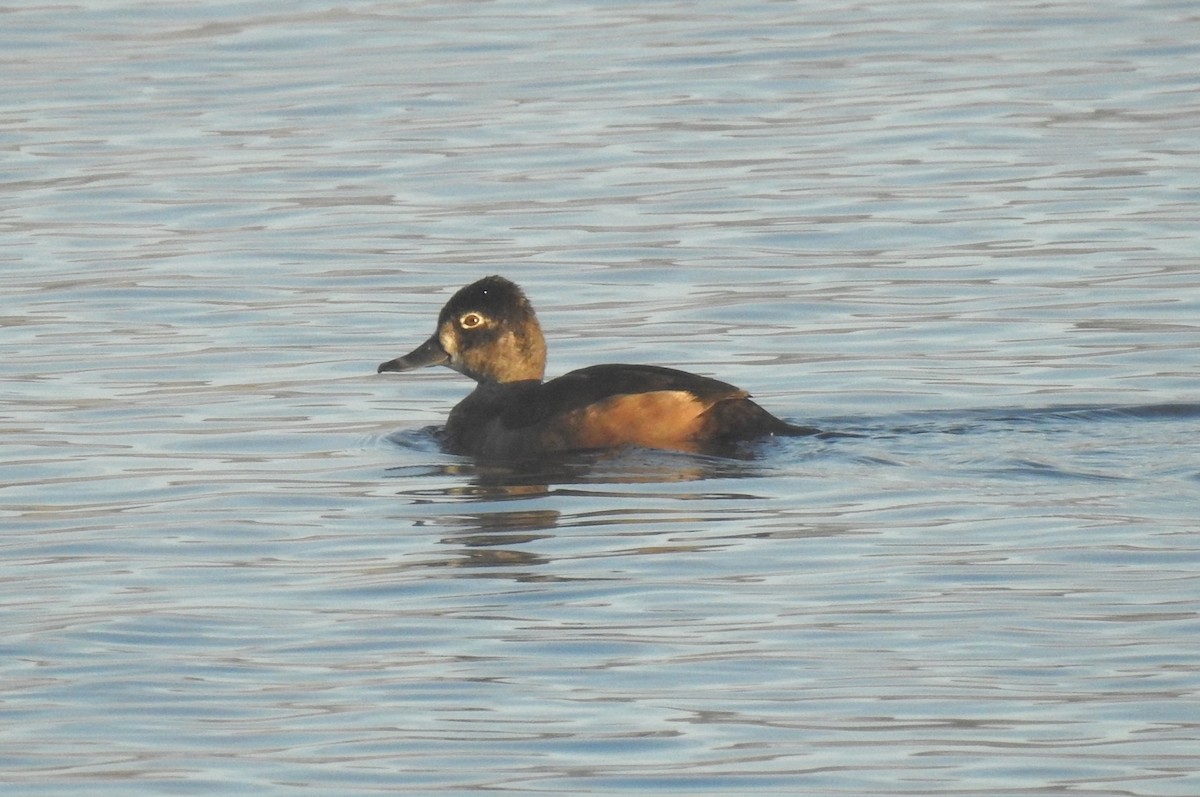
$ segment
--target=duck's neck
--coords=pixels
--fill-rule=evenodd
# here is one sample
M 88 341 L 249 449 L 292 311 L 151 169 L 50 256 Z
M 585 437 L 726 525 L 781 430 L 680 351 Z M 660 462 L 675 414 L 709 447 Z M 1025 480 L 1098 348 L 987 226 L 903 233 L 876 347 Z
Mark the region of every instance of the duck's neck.
M 501 383 L 536 381 L 542 381 L 545 373 L 546 349 L 544 338 L 539 327 L 535 322 L 518 331 L 507 331 L 503 334 L 508 337 L 498 349 L 506 355 L 488 363 L 489 377 L 494 381 Z

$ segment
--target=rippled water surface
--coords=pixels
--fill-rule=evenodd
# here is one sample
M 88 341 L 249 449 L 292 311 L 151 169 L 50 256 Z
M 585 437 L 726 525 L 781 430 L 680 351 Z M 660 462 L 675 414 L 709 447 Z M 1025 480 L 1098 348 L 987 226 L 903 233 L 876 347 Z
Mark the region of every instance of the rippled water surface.
M 1200 47 L 1194 2 L 626 3 L 128 3 L 116 1 L 0 8 L 0 429 L 0 788 L 18 795 L 321 794 L 399 793 L 953 795 L 1059 794 L 1193 797 L 1200 792 L 1200 260 Z M 743 460 L 626 450 L 514 470 L 441 454 L 431 432 L 470 385 L 447 369 L 378 377 L 374 366 L 423 341 L 454 288 L 497 271 L 526 287 L 550 336 L 552 374 L 606 360 L 672 364 L 741 384 L 778 415 L 848 435 L 768 441 Z

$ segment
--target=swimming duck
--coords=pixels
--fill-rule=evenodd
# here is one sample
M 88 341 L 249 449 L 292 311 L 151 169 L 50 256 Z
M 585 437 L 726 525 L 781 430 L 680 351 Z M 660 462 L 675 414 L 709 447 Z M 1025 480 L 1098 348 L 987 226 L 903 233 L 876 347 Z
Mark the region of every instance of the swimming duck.
M 813 435 L 819 430 L 793 425 L 777 418 L 752 401 L 747 392 L 724 382 L 677 369 L 648 365 L 608 364 L 585 367 L 544 382 L 546 343 L 530 301 L 516 284 L 500 276 L 489 276 L 460 289 L 441 310 L 434 335 L 407 355 L 379 364 L 377 372 L 400 372 L 428 365 L 445 365 L 477 381 L 474 391 L 452 409 L 443 432 L 443 447 L 449 452 L 484 459 L 527 459 L 560 452 L 633 446 L 693 452 L 721 452 L 742 441 L 774 435 Z

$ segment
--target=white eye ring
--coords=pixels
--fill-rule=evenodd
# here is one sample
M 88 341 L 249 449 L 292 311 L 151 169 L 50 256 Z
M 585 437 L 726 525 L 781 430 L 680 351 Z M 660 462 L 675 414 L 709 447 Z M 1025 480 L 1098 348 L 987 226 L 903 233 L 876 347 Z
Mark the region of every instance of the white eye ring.
M 459 320 L 459 324 L 463 329 L 468 330 L 476 328 L 484 324 L 484 318 L 480 313 L 472 311 L 462 315 Z

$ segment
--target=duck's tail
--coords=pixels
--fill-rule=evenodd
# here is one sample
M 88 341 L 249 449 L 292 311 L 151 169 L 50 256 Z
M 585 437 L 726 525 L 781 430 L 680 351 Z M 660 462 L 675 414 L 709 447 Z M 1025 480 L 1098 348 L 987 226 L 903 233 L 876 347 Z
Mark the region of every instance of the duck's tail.
M 705 414 L 707 431 L 710 440 L 726 442 L 742 441 L 771 436 L 810 436 L 822 434 L 821 430 L 814 427 L 794 425 L 776 417 L 748 398 L 738 398 L 715 403 Z

